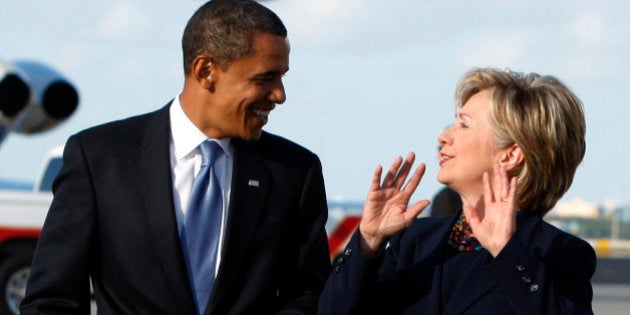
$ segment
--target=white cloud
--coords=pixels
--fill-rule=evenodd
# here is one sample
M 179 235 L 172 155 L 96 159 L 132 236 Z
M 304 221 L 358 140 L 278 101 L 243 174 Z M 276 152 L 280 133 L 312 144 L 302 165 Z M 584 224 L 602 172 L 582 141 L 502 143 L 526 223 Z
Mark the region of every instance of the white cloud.
M 577 42 L 582 49 L 592 49 L 605 51 L 612 48 L 624 46 L 627 41 L 628 32 L 630 31 L 630 25 L 625 17 L 620 18 L 613 11 L 602 11 L 590 9 L 578 14 L 568 23 L 563 28 L 564 33 Z
M 598 12 L 588 11 L 577 16 L 567 27 L 567 32 L 572 38 L 576 39 L 579 44 L 584 47 L 594 47 L 601 44 L 606 41 L 609 33 L 607 31 L 608 27 L 605 22 L 604 18 Z
M 365 20 L 369 17 L 369 7 L 371 2 L 366 2 L 362 0 L 322 0 L 320 1 L 288 1 L 284 3 L 278 3 L 278 10 L 274 9 L 283 19 L 289 30 L 291 39 L 303 42 L 315 41 L 319 43 L 324 42 L 334 42 L 353 31 Z
M 572 70 L 576 76 L 587 78 L 602 78 L 621 76 L 628 71 L 626 49 L 622 48 L 627 44 L 628 20 L 616 18 L 614 12 L 597 10 L 591 8 L 577 14 L 559 30 L 563 36 L 569 39 L 570 53 L 563 58 L 559 62 Z
M 80 44 L 74 43 L 75 44 L 70 44 L 64 47 L 59 56 L 59 68 L 66 69 L 69 71 L 76 71 L 84 67 L 87 62 L 89 55 L 90 48 L 84 44 Z
M 539 41 L 538 36 L 534 32 L 524 31 L 506 30 L 508 31 L 494 31 L 488 34 L 479 36 L 475 36 L 475 40 L 466 42 L 460 49 L 459 53 L 460 57 L 458 58 L 464 68 L 472 66 L 495 66 L 500 67 L 518 64 L 522 63 L 523 59 L 526 59 L 529 51 L 536 46 Z
M 99 32 L 106 37 L 112 39 L 133 39 L 142 34 L 150 25 L 150 18 L 139 8 L 133 4 L 129 3 L 120 3 L 115 5 L 112 9 L 104 15 L 99 24 Z

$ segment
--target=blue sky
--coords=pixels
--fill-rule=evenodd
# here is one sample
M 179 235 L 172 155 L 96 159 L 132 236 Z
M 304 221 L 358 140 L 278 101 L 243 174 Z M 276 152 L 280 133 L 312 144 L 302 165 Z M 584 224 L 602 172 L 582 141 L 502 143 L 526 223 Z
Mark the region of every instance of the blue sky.
M 564 201 L 578 197 L 596 203 L 630 203 L 630 174 L 627 159 L 630 155 L 630 107 L 627 93 L 630 83 L 630 1 L 508 1 L 329 0 L 311 1 L 275 0 L 263 2 L 280 16 L 287 26 L 292 47 L 290 69 L 285 79 L 288 100 L 271 114 L 267 130 L 287 137 L 318 153 L 322 161 L 329 199 L 364 199 L 374 167 L 380 163 L 388 166 L 394 157 L 412 151 L 427 164 L 427 172 L 415 198 L 430 198 L 441 187 L 434 177 L 439 169 L 435 158 L 438 134 L 454 120 L 453 91 L 460 76 L 472 67 L 485 66 L 555 75 L 572 88 L 584 103 L 587 123 L 587 154 Z M 0 178 L 34 180 L 47 150 L 64 143 L 68 136 L 93 125 L 157 109 L 177 95 L 183 83 L 180 44 L 181 33 L 188 18 L 202 2 L 189 0 L 95 1 L 57 1 L 13 0 L 0 3 L 0 59 L 7 63 L 19 59 L 33 59 L 52 65 L 77 86 L 80 96 L 79 108 L 73 117 L 53 130 L 37 135 L 10 134 L 0 146 Z

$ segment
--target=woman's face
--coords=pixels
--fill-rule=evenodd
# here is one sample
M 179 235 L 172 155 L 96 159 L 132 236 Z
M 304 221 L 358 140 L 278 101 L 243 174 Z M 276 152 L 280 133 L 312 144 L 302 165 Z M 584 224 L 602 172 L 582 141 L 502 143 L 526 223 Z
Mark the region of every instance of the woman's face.
M 438 181 L 449 186 L 459 192 L 462 196 L 471 194 L 480 195 L 483 191 L 482 176 L 484 172 L 491 172 L 495 164 L 499 162 L 501 151 L 494 142 L 493 126 L 490 119 L 490 98 L 487 90 L 482 90 L 470 98 L 460 109 L 456 117 L 456 123 L 452 125 L 441 134 L 438 139 L 441 149 L 438 155 L 440 167 L 437 177 Z

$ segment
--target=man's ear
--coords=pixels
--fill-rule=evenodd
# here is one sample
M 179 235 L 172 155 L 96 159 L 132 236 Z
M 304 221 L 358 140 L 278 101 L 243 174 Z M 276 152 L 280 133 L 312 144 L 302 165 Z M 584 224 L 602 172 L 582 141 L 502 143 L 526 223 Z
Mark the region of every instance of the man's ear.
M 500 163 L 504 166 L 507 171 L 510 171 L 516 168 L 523 163 L 524 159 L 524 155 L 522 149 L 518 146 L 519 145 L 515 143 L 510 145 L 504 149 L 505 151 Z
M 215 64 L 211 57 L 200 55 L 193 60 L 191 69 L 191 73 L 195 80 L 199 84 L 205 89 L 213 91 L 214 85 L 214 78 Z

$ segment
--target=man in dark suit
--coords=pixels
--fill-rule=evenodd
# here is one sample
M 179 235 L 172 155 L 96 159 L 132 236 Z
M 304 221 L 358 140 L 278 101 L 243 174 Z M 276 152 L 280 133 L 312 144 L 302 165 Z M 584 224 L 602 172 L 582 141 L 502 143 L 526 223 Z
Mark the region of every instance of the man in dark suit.
M 285 27 L 275 14 L 253 0 L 213 0 L 202 6 L 188 22 L 182 40 L 185 80 L 181 94 L 164 107 L 154 112 L 88 129 L 70 137 L 65 147 L 63 167 L 54 185 L 54 198 L 36 250 L 26 294 L 21 306 L 21 314 L 89 314 L 91 280 L 99 314 L 314 314 L 319 294 L 330 268 L 325 228 L 327 209 L 320 161 L 316 155 L 294 143 L 263 131 L 269 112 L 286 99 L 281 77 L 289 70 L 289 46 Z M 193 183 L 202 161 L 199 145 L 209 140 L 221 146 L 214 167 L 222 198 L 220 222 L 202 222 L 209 228 L 220 229 L 216 263 L 211 267 L 216 278 L 207 301 L 197 301 L 193 282 L 200 280 L 191 275 L 188 251 L 181 238 L 189 223 L 185 220 Z

